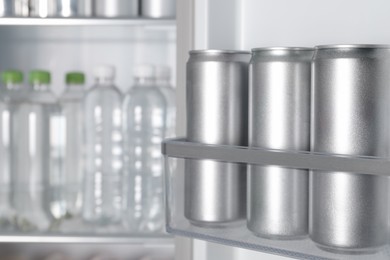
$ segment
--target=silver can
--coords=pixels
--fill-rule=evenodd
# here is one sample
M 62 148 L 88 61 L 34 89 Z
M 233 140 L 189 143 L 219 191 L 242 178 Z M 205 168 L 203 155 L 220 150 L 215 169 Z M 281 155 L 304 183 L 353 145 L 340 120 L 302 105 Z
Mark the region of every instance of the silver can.
M 77 1 L 77 10 L 78 16 L 83 17 L 88 17 L 92 16 L 93 9 L 93 5 L 92 0 L 81 0 Z
M 389 113 L 388 106 L 389 102 L 390 70 L 390 46 L 366 45 L 333 45 L 316 47 L 313 63 L 313 72 L 312 151 L 316 152 L 347 155 L 389 157 Z M 369 252 L 386 244 L 388 232 L 388 178 L 372 176 L 362 174 L 342 172 L 324 172 L 312 171 L 310 183 L 311 187 L 310 194 L 310 238 L 323 249 L 346 253 Z
M 29 15 L 33 17 L 39 17 L 43 18 L 48 17 L 52 17 L 57 15 L 57 0 L 30 0 L 29 3 Z
M 93 15 L 99 17 L 134 17 L 138 16 L 139 12 L 139 4 L 138 0 L 94 0 L 93 3 Z
M 249 72 L 249 146 L 270 149 L 278 149 L 296 151 L 308 151 L 310 147 L 310 99 L 311 77 L 311 62 L 314 50 L 310 48 L 283 47 L 253 49 Z M 274 166 L 249 165 L 248 170 L 248 208 L 247 227 L 255 234 L 262 237 L 277 239 L 289 239 L 306 236 L 308 232 L 308 201 L 309 189 L 308 185 L 309 175 L 307 170 L 297 169 L 291 169 Z
M 73 17 L 78 16 L 78 12 L 79 2 L 83 2 L 84 0 L 79 1 L 77 0 L 57 0 L 57 16 L 62 17 Z
M 13 15 L 17 17 L 28 17 L 30 13 L 29 0 L 14 0 L 13 3 Z
M 187 66 L 187 135 L 188 141 L 207 144 L 226 145 L 247 145 L 247 133 L 248 69 L 250 57 L 250 52 L 211 50 L 191 51 Z M 186 160 L 185 169 L 185 217 L 196 225 L 213 225 L 224 224 L 244 219 L 246 215 L 246 165 L 219 162 L 208 160 Z
M 176 0 L 141 0 L 141 15 L 145 17 L 154 18 L 174 18 L 176 13 Z
M 13 16 L 13 1 L 11 0 L 0 0 L 0 17 L 6 17 Z

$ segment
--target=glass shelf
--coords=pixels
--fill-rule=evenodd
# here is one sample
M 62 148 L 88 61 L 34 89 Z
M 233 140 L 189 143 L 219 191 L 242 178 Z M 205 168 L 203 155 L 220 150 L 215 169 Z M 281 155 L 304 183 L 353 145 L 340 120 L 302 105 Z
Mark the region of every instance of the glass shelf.
M 78 235 L 64 234 L 55 234 L 51 235 L 45 234 L 0 234 L 0 243 L 89 243 L 87 244 L 95 243 L 124 244 L 157 245 L 162 245 L 160 246 L 168 245 L 168 246 L 173 244 L 173 240 L 172 236 L 166 235 L 135 235 L 131 234 L 127 235 L 123 234 L 117 235 L 113 234 L 109 235 L 84 235 L 76 234 Z
M 176 23 L 176 19 L 156 19 L 134 18 L 129 19 L 105 18 L 30 18 L 2 17 L 0 20 L 0 26 L 131 26 L 154 27 L 173 27 Z
M 342 259 L 361 260 L 365 259 L 376 260 L 390 259 L 390 243 L 382 240 L 383 244 L 377 248 L 367 249 L 355 248 L 351 250 L 336 248 L 335 250 L 323 248 L 312 241 L 311 236 L 307 234 L 297 238 L 266 237 L 252 233 L 247 227 L 245 216 L 233 222 L 200 222 L 193 219 L 189 220 L 188 215 L 192 211 L 197 215 L 193 208 L 187 209 L 188 197 L 192 194 L 188 185 L 195 184 L 190 174 L 204 174 L 199 172 L 189 172 L 186 163 L 204 160 L 213 163 L 217 162 L 222 164 L 226 163 L 231 165 L 242 166 L 249 165 L 274 166 L 292 169 L 311 170 L 319 170 L 314 173 L 323 176 L 332 172 L 342 172 L 359 176 L 365 175 L 369 178 L 383 178 L 386 184 L 390 175 L 390 159 L 360 156 L 351 156 L 305 152 L 274 150 L 246 147 L 219 145 L 209 145 L 188 142 L 183 138 L 165 140 L 162 146 L 162 151 L 165 156 L 165 173 L 167 220 L 167 231 L 172 234 L 243 248 L 299 259 Z M 208 200 L 214 200 L 215 193 L 210 194 L 200 190 L 205 186 L 198 186 L 195 191 L 207 194 Z M 209 185 L 210 182 L 200 181 L 204 185 Z M 217 184 L 213 178 L 211 186 Z M 232 173 L 227 171 L 218 176 Z M 205 177 L 211 172 L 204 172 Z M 351 209 L 357 205 L 349 205 Z M 246 170 L 239 173 L 246 174 Z M 209 201 L 207 201 L 208 207 L 210 207 Z M 373 234 L 376 240 L 377 235 Z

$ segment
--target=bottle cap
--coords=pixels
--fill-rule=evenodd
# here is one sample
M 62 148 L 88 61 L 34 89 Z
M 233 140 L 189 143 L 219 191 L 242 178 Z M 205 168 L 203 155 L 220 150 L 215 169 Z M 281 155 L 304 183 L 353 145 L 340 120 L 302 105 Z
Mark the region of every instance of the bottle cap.
M 135 67 L 134 72 L 134 77 L 137 78 L 154 78 L 155 76 L 155 69 L 153 65 L 143 64 L 144 65 L 139 65 Z
M 1 75 L 1 79 L 3 84 L 11 83 L 15 84 L 19 84 L 23 82 L 23 74 L 21 71 L 17 70 L 5 70 Z
M 29 74 L 29 83 L 32 84 L 50 84 L 51 80 L 51 77 L 50 72 L 42 70 L 31 70 Z
M 84 85 L 83 84 L 85 83 L 85 77 L 83 73 L 81 72 L 70 72 L 66 74 L 66 84 Z
M 95 78 L 111 79 L 112 81 L 115 77 L 115 67 L 110 65 L 100 65 L 95 68 L 94 73 Z
M 171 71 L 169 66 L 162 65 L 160 66 L 156 66 L 155 71 L 156 78 L 161 79 L 168 79 L 168 81 L 171 77 Z

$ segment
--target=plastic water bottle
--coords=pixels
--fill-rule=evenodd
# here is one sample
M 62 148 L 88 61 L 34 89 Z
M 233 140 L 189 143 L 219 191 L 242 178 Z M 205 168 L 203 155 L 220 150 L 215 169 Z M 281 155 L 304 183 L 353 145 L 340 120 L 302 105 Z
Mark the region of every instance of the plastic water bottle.
M 163 94 L 167 102 L 166 131 L 165 138 L 172 138 L 176 136 L 176 95 L 174 87 L 170 85 L 171 75 L 171 69 L 167 66 L 156 66 L 155 69 L 156 84 L 160 90 Z
M 95 79 L 96 83 L 91 90 L 88 91 L 84 101 L 85 143 L 86 169 L 84 185 L 84 194 L 83 217 L 85 221 L 97 226 L 115 227 L 122 222 L 123 206 L 123 153 L 121 95 L 120 91 L 114 85 L 115 71 L 114 67 L 108 66 L 100 66 L 95 71 Z
M 12 231 L 15 226 L 14 219 L 15 213 L 11 205 L 11 171 L 10 166 L 11 146 L 11 106 L 10 102 L 16 95 L 23 91 L 23 76 L 22 72 L 15 70 L 4 71 L 1 75 L 2 83 L 3 83 L 0 89 L 0 229 L 4 231 Z
M 29 80 L 31 87 L 21 91 L 11 98 L 10 104 L 11 126 L 11 165 L 12 203 L 17 214 L 17 228 L 22 231 L 29 231 L 44 230 L 48 228 L 49 224 L 49 219 L 46 208 L 45 199 L 47 196 L 47 185 L 46 181 L 50 179 L 50 174 L 55 174 L 58 169 L 58 130 L 60 115 L 59 107 L 56 103 L 56 99 L 49 86 L 50 82 L 50 73 L 46 71 L 31 71 L 29 75 Z
M 52 216 L 55 220 L 52 227 L 54 229 L 59 228 L 60 225 L 64 225 L 64 221 L 72 220 L 80 216 L 82 204 L 82 183 L 83 179 L 82 158 L 82 147 L 83 101 L 85 91 L 84 87 L 85 77 L 83 73 L 77 72 L 71 72 L 66 74 L 66 89 L 59 101 L 61 109 L 60 131 L 61 163 L 60 175 L 53 178 L 50 184 L 50 211 Z
M 165 127 L 167 106 L 164 96 L 156 85 L 155 78 L 155 72 L 153 66 L 138 66 L 135 71 L 135 84 L 126 95 L 123 108 L 124 114 L 125 159 L 127 178 L 127 212 L 129 227 L 130 229 L 141 232 L 156 232 L 163 230 L 164 220 L 163 191 L 163 171 L 161 151 L 161 143 L 165 135 Z

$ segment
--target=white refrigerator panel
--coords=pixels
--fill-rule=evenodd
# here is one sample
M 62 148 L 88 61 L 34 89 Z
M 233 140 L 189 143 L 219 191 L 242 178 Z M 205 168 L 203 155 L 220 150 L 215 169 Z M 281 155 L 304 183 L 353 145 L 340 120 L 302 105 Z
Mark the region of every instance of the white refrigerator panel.
M 385 0 L 366 1 L 362 0 L 345 0 L 341 1 L 335 0 L 322 1 L 300 0 L 274 0 L 270 1 L 262 0 L 195 0 L 194 5 L 195 16 L 194 21 L 195 34 L 194 41 L 196 49 L 209 48 L 236 49 L 248 49 L 261 46 L 310 46 L 322 44 L 362 43 L 381 44 L 390 42 L 390 35 L 386 27 L 390 22 L 388 11 L 390 7 L 390 2 Z

